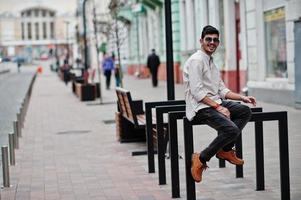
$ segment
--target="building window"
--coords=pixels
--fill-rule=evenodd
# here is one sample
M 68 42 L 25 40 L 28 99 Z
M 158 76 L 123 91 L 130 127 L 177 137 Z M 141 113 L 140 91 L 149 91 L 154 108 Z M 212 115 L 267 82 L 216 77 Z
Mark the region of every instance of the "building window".
M 38 8 L 34 7 L 34 8 L 21 11 L 21 32 L 20 37 L 24 40 L 37 40 L 54 39 L 55 37 L 55 32 L 54 21 L 53 17 L 55 16 L 55 12 L 54 11 L 41 8 Z M 49 17 L 48 18 L 52 17 L 52 19 L 45 19 L 45 17 Z
M 35 17 L 38 17 L 39 15 L 39 10 L 37 9 L 35 9 L 34 12 Z
M 21 36 L 23 41 L 25 38 L 25 34 L 24 30 L 25 32 L 24 28 L 24 24 L 22 21 L 21 26 Z
M 32 34 L 31 27 L 31 23 L 27 23 L 28 37 L 28 39 L 32 39 Z
M 47 37 L 47 33 L 46 22 L 43 22 L 43 38 L 46 39 Z
M 54 22 L 50 22 L 50 31 L 51 39 L 54 39 Z
M 272 77 L 287 78 L 287 66 L 286 43 L 286 39 L 285 16 L 285 12 L 284 7 L 279 8 L 264 12 L 265 31 L 266 51 L 266 55 L 267 77 Z
M 39 24 L 37 21 L 35 24 L 35 31 L 36 39 L 39 40 Z

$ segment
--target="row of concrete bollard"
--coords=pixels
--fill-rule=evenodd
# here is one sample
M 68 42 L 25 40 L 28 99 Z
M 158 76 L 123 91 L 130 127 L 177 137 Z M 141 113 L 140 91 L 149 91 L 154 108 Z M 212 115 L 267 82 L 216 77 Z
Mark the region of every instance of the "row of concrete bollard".
M 33 83 L 35 79 L 35 75 L 34 77 L 26 94 L 26 95 L 21 104 L 21 107 L 19 111 L 16 116 L 17 119 L 13 122 L 13 132 L 8 134 L 9 144 L 9 146 L 6 145 L 1 147 L 2 159 L 3 182 L 3 187 L 10 187 L 10 185 L 9 165 L 13 166 L 16 164 L 15 153 L 15 149 L 19 149 L 19 138 L 22 137 L 22 129 L 24 126 L 25 116 L 27 112 L 28 107 L 32 89 Z

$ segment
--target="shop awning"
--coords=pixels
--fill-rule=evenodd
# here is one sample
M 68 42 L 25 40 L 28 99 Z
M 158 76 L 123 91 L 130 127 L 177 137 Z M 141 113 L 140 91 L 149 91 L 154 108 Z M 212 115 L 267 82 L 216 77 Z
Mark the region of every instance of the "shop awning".
M 155 9 L 156 7 L 160 7 L 160 9 L 163 5 L 162 1 L 160 0 L 142 0 L 141 3 L 142 3 L 146 6 L 150 7 L 151 9 Z
M 117 17 L 118 19 L 119 20 L 120 20 L 126 23 L 131 23 L 131 22 L 133 19 L 133 14 L 130 7 L 122 7 L 118 13 Z

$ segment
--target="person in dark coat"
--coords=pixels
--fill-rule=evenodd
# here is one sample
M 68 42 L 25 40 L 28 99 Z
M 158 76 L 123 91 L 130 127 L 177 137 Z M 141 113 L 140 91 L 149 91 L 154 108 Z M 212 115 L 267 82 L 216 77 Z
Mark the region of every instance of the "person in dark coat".
M 160 60 L 158 55 L 156 55 L 155 50 L 156 49 L 152 49 L 152 53 L 148 56 L 147 62 L 147 66 L 149 69 L 151 73 L 152 79 L 152 81 L 153 87 L 157 87 L 158 83 L 158 79 L 157 75 L 158 71 L 158 68 L 160 64 Z

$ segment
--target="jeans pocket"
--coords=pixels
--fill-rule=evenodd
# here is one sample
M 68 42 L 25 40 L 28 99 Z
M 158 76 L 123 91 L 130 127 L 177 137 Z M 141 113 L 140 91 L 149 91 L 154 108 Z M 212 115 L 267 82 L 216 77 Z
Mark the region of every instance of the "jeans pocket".
M 211 108 L 204 108 L 202 109 L 197 112 L 197 116 L 198 120 L 204 120 L 211 117 L 209 116 L 212 116 L 211 109 Z

